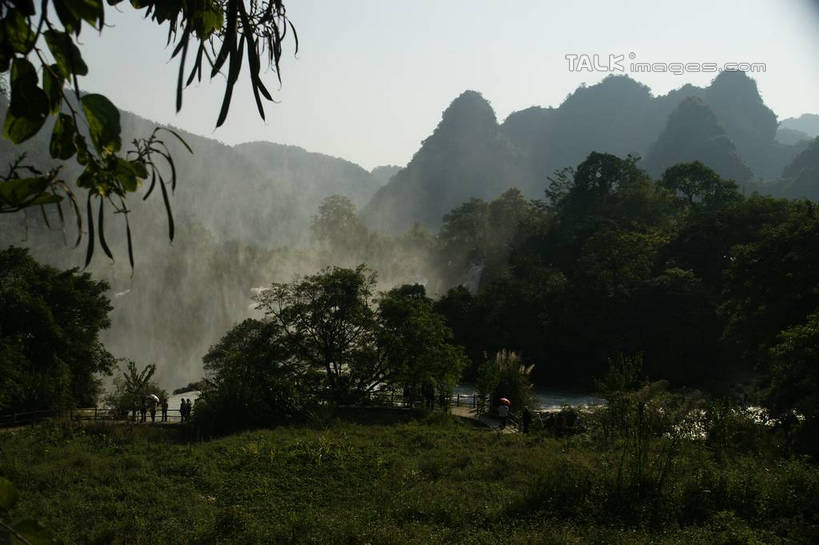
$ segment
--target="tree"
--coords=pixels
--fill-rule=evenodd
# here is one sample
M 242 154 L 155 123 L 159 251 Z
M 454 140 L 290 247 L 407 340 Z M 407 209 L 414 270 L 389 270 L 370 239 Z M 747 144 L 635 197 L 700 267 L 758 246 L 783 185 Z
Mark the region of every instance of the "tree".
M 819 417 L 819 312 L 813 312 L 801 323 L 782 331 L 777 338 L 777 342 L 769 351 L 770 365 L 767 387 L 764 392 L 767 405 L 778 415 L 795 410 L 810 420 L 815 422 Z
M 105 294 L 109 287 L 106 282 L 92 280 L 90 276 L 75 269 L 61 271 L 39 264 L 23 249 L 13 247 L 0 252 L 0 345 L 0 410 L 49 409 L 94 404 L 101 388 L 97 374 L 110 374 L 115 360 L 98 339 L 101 331 L 109 326 L 110 303 Z
M 453 344 L 453 333 L 446 324 L 444 317 L 436 312 L 432 300 L 428 298 L 422 284 L 400 286 L 389 291 L 380 299 L 378 306 L 379 325 L 378 330 L 379 352 L 385 361 L 384 381 L 406 385 L 437 384 L 440 389 L 449 390 L 460 377 L 467 360 L 462 347 Z
M 126 198 L 151 177 L 145 198 L 159 185 L 169 221 L 169 238 L 173 239 L 174 229 L 167 185 L 173 190 L 177 184 L 173 160 L 161 137 L 163 130 L 180 139 L 176 133 L 167 129 L 156 129 L 150 136 L 135 141 L 132 149 L 122 156 L 119 111 L 105 96 L 98 94 L 81 94 L 78 79 L 89 71 L 76 44 L 84 25 L 102 32 L 105 21 L 105 6 L 103 0 L 44 0 L 36 10 L 34 0 L 1 0 L 0 5 L 0 74 L 9 73 L 10 101 L 3 128 L 3 136 L 15 143 L 22 143 L 40 131 L 49 117 L 55 116 L 49 149 L 52 158 L 62 160 L 74 158 L 85 169 L 76 181 L 76 187 L 87 192 L 85 217 L 88 224 L 87 265 L 94 251 L 95 230 L 106 255 L 112 256 L 105 239 L 104 218 L 105 202 L 125 217 L 129 255 L 133 267 L 132 246 Z M 132 0 L 131 5 L 156 24 L 168 26 L 168 43 L 174 42 L 173 58 L 179 58 L 179 74 L 176 91 L 176 109 L 181 110 L 184 87 L 201 78 L 204 65 L 212 78 L 227 68 L 227 83 L 216 127 L 225 121 L 246 53 L 251 86 L 260 116 L 264 118 L 263 99 L 273 101 L 261 78 L 261 59 L 264 55 L 279 78 L 282 47 L 289 28 L 299 49 L 294 26 L 287 17 L 283 1 L 205 0 L 193 2 L 178 0 Z M 77 220 L 82 221 L 79 204 L 71 185 L 59 178 L 59 168 L 44 174 L 18 160 L 0 183 L 0 213 L 12 213 L 31 206 L 58 205 L 67 197 L 73 206 Z M 156 160 L 165 161 L 172 172 L 167 181 Z M 96 230 L 94 224 L 92 201 L 98 199 Z M 185 72 L 190 53 L 194 55 L 193 66 Z M 108 0 L 110 5 L 120 4 L 122 0 Z M 42 81 L 32 60 L 39 65 Z
M 252 427 L 268 425 L 301 415 L 313 404 L 319 383 L 318 376 L 306 365 L 294 358 L 290 347 L 277 322 L 247 319 L 228 331 L 216 345 L 212 346 L 204 358 L 207 385 L 197 406 L 196 421 L 208 432 L 222 432 L 242 427 Z
M 535 365 L 525 365 L 517 353 L 504 349 L 497 352 L 493 358 L 487 360 L 479 367 L 476 386 L 481 396 L 490 396 L 490 409 L 495 406 L 499 398 L 504 397 L 510 400 L 512 410 L 521 410 L 525 407 L 531 407 L 533 402 L 533 390 L 530 377 Z
M 156 369 L 156 364 L 148 364 L 142 370 L 138 370 L 134 361 L 128 360 L 122 374 L 114 378 L 114 390 L 106 399 L 107 403 L 116 409 L 118 413 L 125 414 L 129 411 L 136 411 L 145 396 L 153 394 L 162 399 L 167 398 L 167 394 L 153 379 Z
M 377 386 L 381 365 L 375 352 L 374 335 L 377 316 L 372 306 L 375 276 L 362 265 L 354 269 L 334 267 L 291 283 L 275 283 L 257 297 L 258 308 L 280 328 L 295 357 L 313 368 L 324 371 L 328 391 L 333 401 L 352 401 Z
M 321 249 L 334 255 L 345 256 L 352 254 L 360 254 L 362 249 L 366 249 L 366 243 L 369 233 L 356 214 L 355 207 L 348 197 L 340 195 L 332 195 L 323 199 L 316 216 L 314 216 L 311 225 L 311 231 L 314 239 Z
M 458 378 L 466 360 L 461 348 L 451 344 L 452 332 L 446 325 L 443 317 L 434 311 L 432 301 L 427 298 L 422 285 L 405 285 L 383 294 L 376 303 L 374 295 L 375 276 L 362 265 L 355 269 L 331 268 L 291 283 L 278 283 L 258 296 L 258 307 L 280 333 L 282 342 L 289 349 L 294 360 L 323 373 L 326 392 L 333 402 L 359 402 L 370 392 L 386 384 L 415 384 L 423 382 L 435 382 L 441 386 L 450 385 Z
M 735 182 L 721 179 L 714 171 L 697 160 L 696 162 L 678 164 L 667 169 L 663 174 L 659 182 L 661 186 L 684 199 L 689 205 L 700 204 L 706 207 L 721 206 L 741 199 Z
M 811 202 L 791 202 L 766 199 L 769 217 L 764 217 L 760 212 L 765 210 L 758 206 L 753 221 L 761 223 L 756 232 L 731 248 L 729 262 L 724 271 L 723 301 L 720 310 L 726 321 L 725 337 L 734 341 L 744 354 L 747 368 L 753 369 L 765 364 L 769 348 L 778 342 L 777 338 L 782 331 L 803 323 L 819 306 L 819 256 L 815 250 L 819 241 L 819 221 L 815 204 Z

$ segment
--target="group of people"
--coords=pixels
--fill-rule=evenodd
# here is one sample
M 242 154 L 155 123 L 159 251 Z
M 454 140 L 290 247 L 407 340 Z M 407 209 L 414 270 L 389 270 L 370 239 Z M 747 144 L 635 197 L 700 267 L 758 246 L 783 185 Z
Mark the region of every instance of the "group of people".
M 153 397 L 147 396 L 142 398 L 140 409 L 141 422 L 145 423 L 147 414 L 150 414 L 151 422 L 155 422 L 157 402 Z M 158 403 L 161 409 L 161 422 L 167 422 L 168 404 L 167 399 L 163 397 Z
M 160 422 L 168 422 L 168 400 L 164 397 L 158 401 L 149 395 L 142 398 L 140 409 L 140 421 L 145 423 L 149 414 L 151 422 L 155 422 L 157 406 L 161 408 L 160 418 Z M 193 402 L 188 398 L 182 398 L 179 409 L 181 422 L 189 422 L 193 409 Z
M 504 429 L 510 414 L 511 404 L 505 397 L 498 400 L 497 409 L 497 414 L 500 421 L 500 425 L 501 429 Z M 520 431 L 523 433 L 528 433 L 532 422 L 532 413 L 528 407 L 524 407 L 521 414 Z
M 193 405 L 190 399 L 182 398 L 180 405 L 180 414 L 181 422 L 185 423 L 190 421 L 190 417 L 193 409 Z

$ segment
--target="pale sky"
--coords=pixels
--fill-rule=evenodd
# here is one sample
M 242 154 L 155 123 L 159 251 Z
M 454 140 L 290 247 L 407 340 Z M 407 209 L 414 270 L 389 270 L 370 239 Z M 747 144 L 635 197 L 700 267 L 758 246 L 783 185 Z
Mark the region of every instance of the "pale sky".
M 185 93 L 182 113 L 175 114 L 176 60 L 168 62 L 171 50 L 165 47 L 166 29 L 144 19 L 126 2 L 118 10 L 107 8 L 109 27 L 100 35 L 84 30 L 82 53 L 91 71 L 79 84 L 87 91 L 104 93 L 120 108 L 231 144 L 261 140 L 293 145 L 354 161 L 368 169 L 383 164 L 405 165 L 439 121 L 442 110 L 465 89 L 479 90 L 492 104 L 500 122 L 511 112 L 533 106 L 558 106 L 580 83 L 595 84 L 608 74 L 601 72 L 570 72 L 566 54 L 597 54 L 607 62 L 609 54 L 625 56 L 625 72 L 661 95 L 686 83 L 706 86 L 716 74 L 628 73 L 628 54 L 634 53 L 636 62 L 724 63 L 729 62 L 766 63 L 766 72 L 753 74 L 764 100 L 781 119 L 819 111 L 819 2 L 806 0 L 685 1 L 505 2 L 477 0 L 352 1 L 284 0 L 300 37 L 300 53 L 294 58 L 291 44 L 282 61 L 282 88 L 271 73 L 265 80 L 279 103 L 266 106 L 267 122 L 260 119 L 244 75 L 239 79 L 227 123 L 214 131 L 224 86 L 223 77 L 192 85 Z

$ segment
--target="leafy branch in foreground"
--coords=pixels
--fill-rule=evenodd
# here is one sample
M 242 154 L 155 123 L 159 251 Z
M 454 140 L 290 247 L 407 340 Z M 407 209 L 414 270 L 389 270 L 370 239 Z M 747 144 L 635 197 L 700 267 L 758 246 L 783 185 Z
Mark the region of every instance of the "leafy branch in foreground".
M 38 134 L 49 117 L 55 117 L 48 150 L 52 158 L 65 161 L 73 158 L 84 168 L 75 185 L 88 191 L 85 213 L 88 228 L 86 267 L 91 260 L 97 236 L 105 255 L 113 257 L 105 238 L 104 220 L 106 203 L 125 217 L 129 259 L 133 268 L 133 251 L 126 198 L 151 177 L 146 199 L 158 184 L 169 222 L 169 238 L 173 240 L 174 226 L 166 180 L 156 163 L 158 157 L 170 166 L 170 190 L 176 189 L 176 170 L 169 149 L 159 137 L 159 130 L 166 130 L 192 152 L 181 137 L 169 129 L 155 129 L 150 137 L 133 141 L 133 149 L 121 156 L 121 129 L 118 109 L 102 94 L 81 94 L 78 77 L 87 75 L 89 70 L 76 44 L 84 24 L 102 32 L 106 16 L 103 0 L 43 0 L 37 8 L 32 0 L 0 0 L 0 76 L 8 75 L 10 100 L 3 127 L 3 137 L 18 145 Z M 290 29 L 298 51 L 298 39 L 281 0 L 260 1 L 218 0 L 130 0 L 132 6 L 158 25 L 168 24 L 167 44 L 175 44 L 171 57 L 180 59 L 176 94 L 176 109 L 181 110 L 183 90 L 195 80 L 201 81 L 203 69 L 207 65 L 211 79 L 227 68 L 227 82 L 216 126 L 225 123 L 234 89 L 246 57 L 253 93 L 260 116 L 264 118 L 263 100 L 274 101 L 261 79 L 263 55 L 279 80 L 282 45 Z M 19 161 L 12 165 L 0 185 L 0 213 L 14 213 L 33 206 L 58 205 L 61 222 L 64 216 L 59 203 L 67 197 L 78 220 L 80 238 L 83 229 L 79 200 L 55 169 L 44 175 Z M 190 72 L 185 71 L 190 53 L 195 54 Z M 98 199 L 95 229 L 93 197 Z M 122 0 L 108 0 L 108 4 L 115 7 Z

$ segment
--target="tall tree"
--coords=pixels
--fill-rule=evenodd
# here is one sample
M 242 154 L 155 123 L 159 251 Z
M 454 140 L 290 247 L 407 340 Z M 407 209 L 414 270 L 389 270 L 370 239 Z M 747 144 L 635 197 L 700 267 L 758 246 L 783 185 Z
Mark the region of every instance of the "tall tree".
M 380 300 L 378 306 L 379 321 L 378 332 L 379 351 L 385 362 L 384 379 L 394 383 L 416 385 L 435 383 L 445 389 L 454 385 L 460 377 L 467 360 L 462 348 L 453 344 L 453 333 L 446 324 L 444 317 L 436 312 L 432 300 L 427 297 L 423 285 L 402 285 L 389 291 Z
M 335 267 L 290 283 L 276 283 L 257 297 L 258 308 L 281 329 L 296 358 L 324 372 L 327 387 L 334 401 L 354 400 L 359 396 L 375 387 L 379 376 L 379 367 L 374 350 L 374 338 L 376 315 L 372 305 L 375 276 L 362 265 L 354 270 Z
M 110 374 L 115 359 L 103 346 L 99 338 L 100 332 L 109 326 L 110 303 L 105 294 L 108 289 L 107 283 L 92 280 L 90 275 L 76 270 L 61 271 L 40 264 L 31 258 L 26 250 L 13 247 L 0 252 L 0 345 L 0 364 L 3 368 L 0 378 L 0 410 L 62 408 L 95 403 L 100 387 L 98 374 Z

